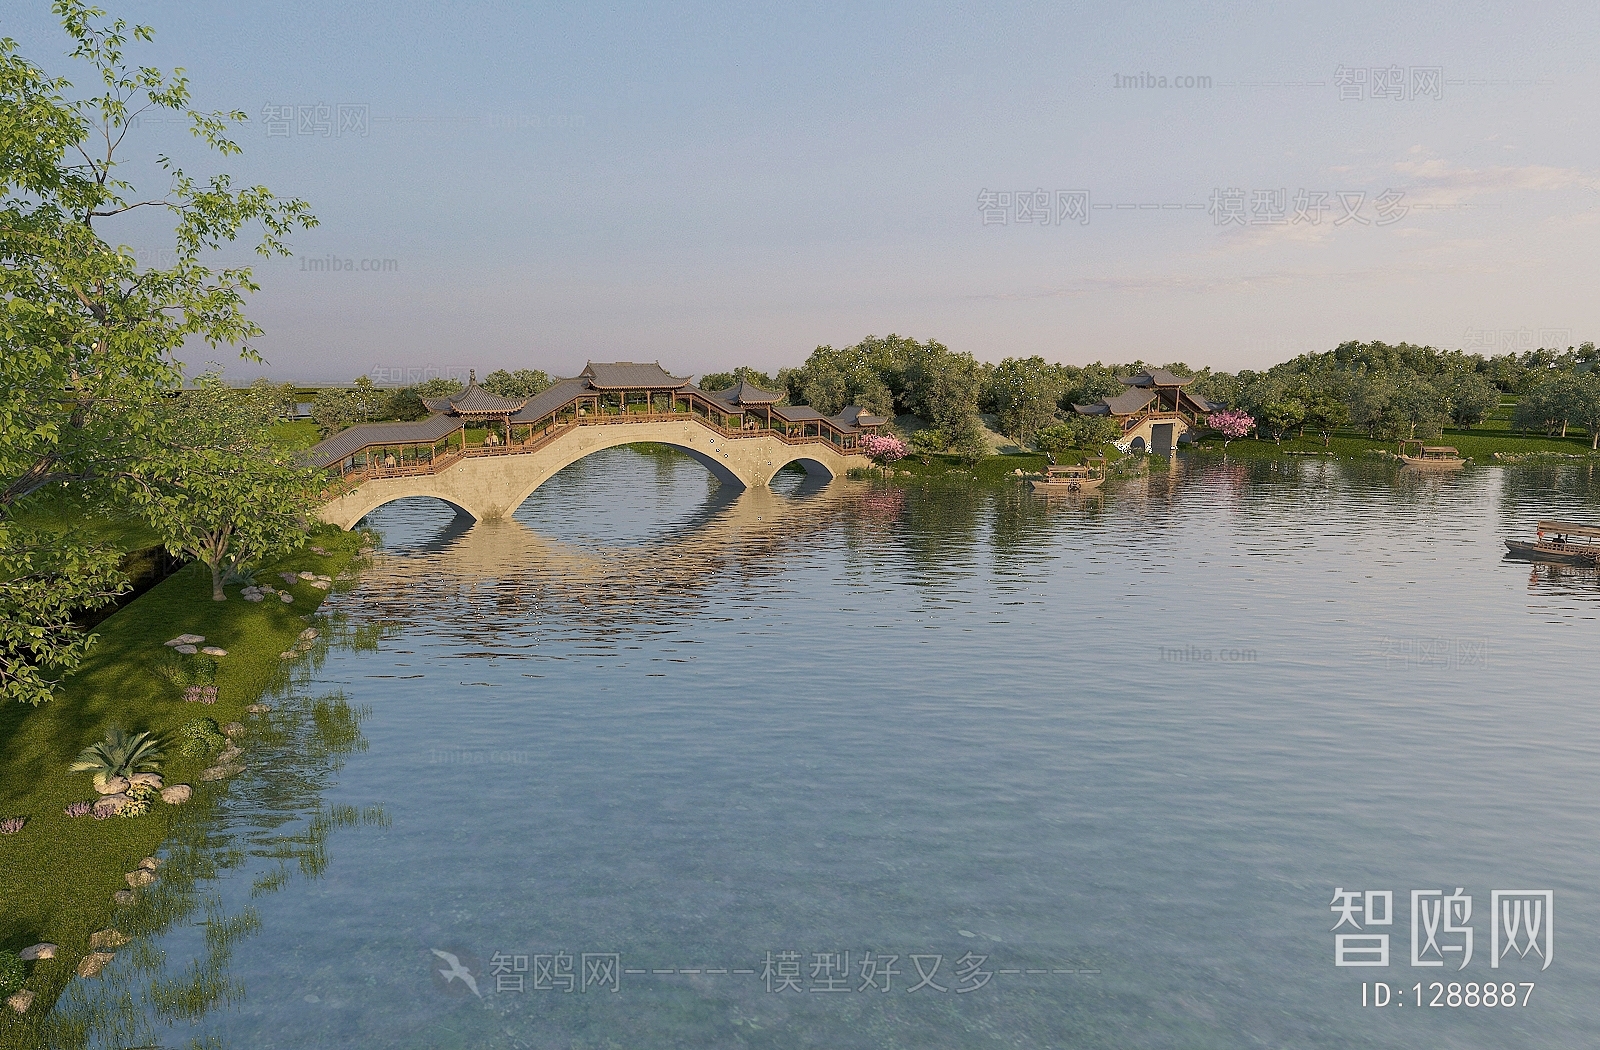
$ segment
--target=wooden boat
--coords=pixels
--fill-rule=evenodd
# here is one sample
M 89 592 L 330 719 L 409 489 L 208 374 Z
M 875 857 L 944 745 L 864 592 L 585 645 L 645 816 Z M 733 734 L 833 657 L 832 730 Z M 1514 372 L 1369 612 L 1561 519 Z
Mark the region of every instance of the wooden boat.
M 1034 492 L 1048 494 L 1089 492 L 1099 488 L 1105 481 L 1104 459 L 1100 458 L 1081 465 L 1052 465 L 1047 468 L 1046 477 L 1031 481 Z
M 1507 539 L 1505 543 L 1511 556 L 1528 560 L 1594 566 L 1600 563 L 1600 527 L 1552 520 L 1537 522 L 1535 540 L 1531 542 Z
M 1426 469 L 1457 469 L 1463 466 L 1466 461 L 1453 446 L 1425 446 L 1419 441 L 1401 441 L 1399 449 L 1399 458 L 1405 466 Z M 1410 447 L 1415 447 L 1415 453 L 1407 453 Z

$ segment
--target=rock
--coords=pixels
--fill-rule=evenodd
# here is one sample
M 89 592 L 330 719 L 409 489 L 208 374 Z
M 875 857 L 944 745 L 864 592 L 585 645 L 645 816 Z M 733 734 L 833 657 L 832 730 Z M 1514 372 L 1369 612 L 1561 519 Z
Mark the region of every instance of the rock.
M 17 956 L 23 961 L 28 962 L 55 958 L 59 950 L 57 945 L 47 942 L 43 942 L 23 949 Z
M 116 776 L 106 779 L 103 784 L 97 783 L 96 790 L 103 796 L 120 794 L 126 792 L 131 783 L 128 779 L 120 776 Z
M 292 595 L 286 592 L 280 592 L 279 597 L 280 601 L 286 604 L 292 603 L 294 599 Z
M 189 801 L 192 796 L 193 790 L 191 786 L 186 784 L 177 784 L 162 789 L 160 796 L 163 803 L 170 805 L 178 805 Z
M 259 592 L 241 594 L 246 601 L 253 602 L 260 602 L 264 600 L 264 595 Z
M 253 703 L 246 706 L 245 711 L 248 714 L 263 714 L 272 711 L 272 705 L 265 703 Z
M 299 577 L 295 572 L 284 572 L 279 574 L 286 584 L 291 585 L 291 586 L 297 582 Z
M 131 786 L 140 786 L 159 791 L 163 788 L 163 780 L 160 774 L 152 772 L 135 773 L 129 780 Z
M 239 722 L 231 722 L 221 727 L 221 732 L 228 737 L 235 737 L 243 735 L 246 731 L 245 726 Z
M 195 645 L 191 644 L 180 644 L 174 647 L 175 651 L 187 655 L 193 655 L 198 651 Z
M 308 581 L 316 579 L 317 575 L 309 571 L 302 571 L 297 574 L 297 579 Z
M 309 547 L 310 551 L 315 554 L 326 557 L 329 552 L 321 547 L 313 545 Z
M 260 593 L 265 594 L 278 594 L 277 589 L 269 585 L 262 585 L 259 589 Z
M 199 780 L 208 782 L 222 779 L 235 775 L 244 771 L 244 766 L 233 764 L 220 764 L 203 770 L 199 775 Z
M 135 893 L 129 889 L 120 889 L 113 893 L 113 899 L 116 904 L 120 906 L 132 905 L 136 897 Z
M 23 989 L 9 996 L 6 1001 L 7 1005 L 15 1012 L 19 1014 L 25 1013 L 32 1004 L 35 994 L 32 990 Z
M 317 589 L 325 591 L 331 589 L 331 581 L 315 580 L 310 582 L 310 586 Z
M 76 971 L 78 976 L 84 978 L 96 978 L 113 959 L 114 955 L 109 952 L 93 952 L 81 958 Z
M 158 858 L 151 856 L 147 856 L 140 861 L 138 867 L 145 870 L 155 871 L 161 865 L 162 861 Z
M 214 646 L 206 646 L 199 651 L 205 655 L 216 657 L 223 657 L 228 655 L 228 650 Z
M 189 645 L 193 645 L 201 643 L 205 641 L 205 636 L 185 633 L 165 643 L 168 646 Z
M 242 754 L 242 749 L 235 745 L 231 744 L 218 753 L 216 760 L 217 766 L 224 766 L 232 762 Z
M 308 627 L 301 632 L 298 637 L 300 641 L 308 641 L 316 639 L 319 635 L 318 629 Z
M 91 935 L 89 943 L 91 950 L 115 949 L 126 945 L 131 940 L 128 936 L 114 929 L 106 929 L 95 932 Z
M 102 818 L 120 814 L 123 808 L 130 800 L 126 794 L 118 793 L 104 796 L 93 804 L 92 814 L 96 817 Z
M 125 878 L 130 888 L 137 889 L 151 884 L 156 881 L 156 873 L 143 868 L 139 868 L 125 874 Z
M 299 654 L 294 651 L 287 651 L 280 653 L 280 660 L 291 660 L 296 658 Z

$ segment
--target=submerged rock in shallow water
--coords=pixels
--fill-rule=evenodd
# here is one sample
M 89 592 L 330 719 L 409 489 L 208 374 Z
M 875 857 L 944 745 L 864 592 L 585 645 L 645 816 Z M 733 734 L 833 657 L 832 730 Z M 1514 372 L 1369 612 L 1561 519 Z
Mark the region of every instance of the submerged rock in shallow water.
M 126 934 L 114 929 L 104 929 L 91 934 L 89 945 L 91 950 L 114 949 L 121 947 L 129 943 L 130 939 Z
M 93 952 L 81 958 L 76 971 L 78 976 L 84 978 L 96 978 L 115 957 L 111 952 Z
M 119 889 L 112 894 L 114 903 L 120 906 L 124 906 L 132 904 L 136 898 L 136 894 L 131 889 Z
M 156 881 L 156 873 L 143 868 L 139 868 L 125 874 L 125 879 L 130 888 L 135 889 L 150 885 Z

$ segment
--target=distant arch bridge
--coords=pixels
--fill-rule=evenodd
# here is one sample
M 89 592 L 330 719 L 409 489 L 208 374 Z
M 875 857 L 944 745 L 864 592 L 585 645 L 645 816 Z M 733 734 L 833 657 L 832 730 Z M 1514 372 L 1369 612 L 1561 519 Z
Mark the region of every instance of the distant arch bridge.
M 424 402 L 434 415 L 414 423 L 358 424 L 330 437 L 310 450 L 314 462 L 335 475 L 319 518 L 347 531 L 368 514 L 391 501 L 420 496 L 441 499 L 478 521 L 509 517 L 539 486 L 568 465 L 603 449 L 637 443 L 658 443 L 681 450 L 706 467 L 721 483 L 742 488 L 766 486 L 777 472 L 794 462 L 812 474 L 833 477 L 869 462 L 861 442 L 888 421 L 852 407 L 830 418 L 804 406 L 778 405 L 778 396 L 742 383 L 726 391 L 706 392 L 652 364 L 589 363 L 582 373 L 529 398 L 504 398 L 477 386 L 475 377 L 457 394 Z

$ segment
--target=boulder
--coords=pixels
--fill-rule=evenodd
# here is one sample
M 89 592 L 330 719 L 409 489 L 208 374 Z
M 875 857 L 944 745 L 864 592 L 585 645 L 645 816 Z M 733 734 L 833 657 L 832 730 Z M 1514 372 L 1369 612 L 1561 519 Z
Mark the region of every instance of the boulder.
M 301 580 L 308 581 L 313 580 L 317 578 L 317 574 L 307 571 L 301 571 L 297 574 L 297 578 Z
M 174 647 L 175 651 L 187 655 L 191 655 L 196 654 L 198 650 L 194 644 L 180 644 Z
M 140 772 L 129 778 L 130 786 L 140 786 L 159 791 L 163 788 L 163 780 L 160 774 L 152 772 Z
M 214 657 L 224 657 L 228 655 L 228 650 L 214 646 L 207 646 L 200 649 L 202 654 Z
M 232 762 L 236 759 L 243 753 L 241 748 L 235 745 L 230 745 L 219 752 L 216 758 L 216 764 L 219 766 L 225 765 Z
M 162 861 L 158 858 L 152 856 L 148 856 L 141 859 L 138 867 L 145 870 L 155 871 L 161 865 Z
M 128 936 L 115 929 L 104 929 L 91 934 L 89 944 L 90 950 L 114 950 L 127 944 L 131 940 Z
M 228 737 L 235 737 L 243 735 L 246 731 L 245 726 L 239 722 L 231 722 L 221 727 L 221 732 Z
M 317 589 L 325 591 L 331 589 L 331 581 L 317 580 L 313 580 L 309 585 Z
M 279 598 L 282 603 L 288 604 L 293 602 L 293 596 L 286 592 L 279 592 Z
M 119 889 L 112 894 L 114 903 L 120 906 L 132 905 L 136 897 L 135 893 L 129 889 Z
M 244 766 L 232 764 L 220 764 L 203 770 L 199 775 L 199 779 L 206 782 L 220 780 L 237 774 L 244 771 Z
M 104 796 L 93 804 L 92 814 L 96 817 L 101 818 L 118 815 L 130 800 L 126 794 L 118 793 Z
M 280 653 L 280 660 L 291 660 L 296 658 L 299 654 L 294 651 L 287 651 Z
M 316 639 L 319 635 L 318 629 L 308 627 L 301 632 L 298 637 L 300 641 L 308 641 Z
M 186 784 L 177 784 L 162 789 L 160 795 L 162 802 L 169 805 L 177 805 L 187 802 L 192 796 L 193 790 L 191 786 Z
M 246 706 L 245 711 L 248 714 L 263 714 L 272 711 L 272 705 L 265 703 L 253 703 Z
M 100 783 L 96 783 L 96 790 L 102 795 L 113 795 L 126 792 L 130 784 L 129 779 L 119 776 L 113 776 Z
M 241 595 L 246 601 L 255 602 L 260 602 L 264 599 L 264 595 L 260 592 L 251 592 L 249 593 L 244 593 Z
M 298 580 L 298 575 L 293 572 L 284 572 L 279 574 L 286 584 L 291 585 L 295 584 Z
M 6 1005 L 19 1014 L 25 1013 L 29 1008 L 34 1000 L 35 994 L 32 990 L 24 989 L 13 994 L 6 999 Z
M 139 868 L 125 874 L 125 879 L 130 888 L 137 889 L 151 884 L 156 881 L 156 873 L 143 868 Z
M 25 948 L 17 954 L 20 960 L 28 962 L 55 958 L 59 950 L 57 944 L 42 942 Z
M 312 545 L 308 549 L 313 553 L 324 557 L 328 556 L 328 551 L 319 546 Z
M 189 645 L 199 644 L 205 641 L 205 636 L 187 633 L 178 636 L 164 644 L 170 647 L 188 644 Z
M 81 959 L 77 967 L 77 976 L 84 978 L 97 978 L 115 956 L 109 952 L 92 952 Z

